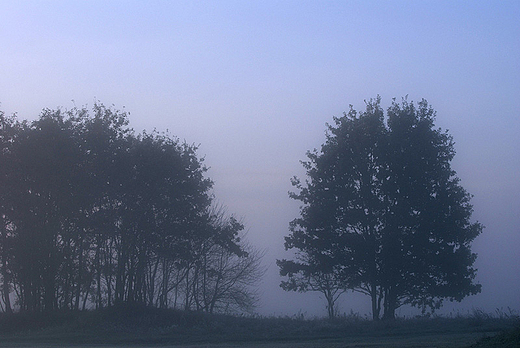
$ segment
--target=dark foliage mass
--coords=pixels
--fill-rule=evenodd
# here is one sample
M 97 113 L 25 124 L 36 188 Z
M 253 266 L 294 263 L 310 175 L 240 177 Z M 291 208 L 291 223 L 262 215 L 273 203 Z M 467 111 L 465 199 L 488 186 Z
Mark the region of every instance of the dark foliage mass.
M 378 99 L 367 102 L 365 112 L 358 113 L 353 108 L 341 118 L 334 118 L 334 125 L 328 125 L 327 138 L 320 151 L 307 152 L 308 161 L 303 162 L 308 178 L 304 183 L 295 177 L 292 182 L 297 191 L 289 196 L 303 203 L 299 217 L 290 223 L 290 234 L 285 240 L 286 249 L 296 249 L 296 260 L 278 260 L 281 275 L 288 278 L 280 284 L 285 290 L 306 291 L 321 291 L 327 300 L 330 317 L 334 316 L 334 305 L 338 296 L 346 290 L 355 290 L 371 297 L 373 318 L 378 319 L 383 310 L 383 318 L 394 318 L 396 309 L 404 304 L 421 307 L 423 311 L 439 309 L 444 299 L 459 301 L 466 296 L 480 292 L 480 284 L 474 284 L 476 270 L 472 267 L 477 256 L 470 250 L 471 243 L 482 231 L 482 224 L 470 222 L 472 213 L 471 196 L 464 190 L 450 164 L 455 154 L 452 136 L 434 126 L 435 113 L 425 100 L 415 104 L 404 99 L 401 103 L 394 101 L 385 114 Z
M 14 310 L 36 312 L 69 309 L 101 308 L 120 303 L 136 303 L 151 306 L 216 311 L 249 310 L 254 306 L 256 297 L 251 287 L 261 276 L 260 253 L 239 239 L 244 225 L 212 204 L 212 181 L 205 177 L 206 168 L 196 154 L 196 147 L 179 141 L 167 134 L 149 133 L 135 134 L 129 127 L 126 113 L 95 104 L 91 115 L 87 109 L 74 109 L 70 111 L 45 110 L 35 122 L 21 121 L 0 113 L 0 272 L 1 285 L 0 304 L 5 313 Z

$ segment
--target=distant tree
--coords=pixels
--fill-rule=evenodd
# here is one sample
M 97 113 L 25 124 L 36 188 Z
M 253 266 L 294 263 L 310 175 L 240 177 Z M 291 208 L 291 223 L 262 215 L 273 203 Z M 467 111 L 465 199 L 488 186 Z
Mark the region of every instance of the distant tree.
M 480 285 L 473 283 L 476 271 L 472 266 L 477 256 L 470 250 L 471 243 L 482 231 L 482 224 L 470 222 L 472 211 L 470 196 L 462 187 L 450 164 L 455 154 L 452 136 L 434 127 L 435 112 L 424 99 L 416 105 L 404 99 L 401 104 L 394 101 L 387 111 L 386 121 L 379 98 L 367 102 L 366 111 L 359 114 L 352 108 L 342 117 L 334 119 L 335 125 L 328 125 L 327 138 L 320 151 L 308 152 L 309 161 L 303 163 L 309 179 L 303 183 L 295 177 L 292 182 L 299 192 L 291 193 L 291 197 L 302 202 L 300 217 L 293 221 L 285 244 L 287 249 L 296 248 L 302 258 L 316 262 L 312 270 L 324 272 L 334 269 L 343 280 L 345 287 L 371 296 L 373 318 L 378 319 L 383 308 L 383 318 L 390 319 L 395 317 L 395 310 L 403 304 L 434 310 L 441 306 L 443 299 L 459 301 L 466 296 L 480 292 Z M 294 279 L 296 273 L 289 272 L 290 263 L 285 262 L 280 264 L 282 273 Z M 298 276 L 305 275 L 303 267 Z M 332 265 L 321 262 L 328 259 Z

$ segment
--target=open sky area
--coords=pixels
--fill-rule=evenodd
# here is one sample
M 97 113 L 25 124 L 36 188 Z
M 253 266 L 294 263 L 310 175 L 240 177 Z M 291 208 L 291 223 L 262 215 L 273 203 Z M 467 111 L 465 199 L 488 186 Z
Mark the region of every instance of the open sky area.
M 205 158 L 217 200 L 245 222 L 251 244 L 266 251 L 264 261 L 268 269 L 261 286 L 260 314 L 326 316 L 325 303 L 317 294 L 286 293 L 280 289 L 276 259 L 290 257 L 282 245 L 290 221 L 298 216 L 299 203 L 288 198 L 291 177 L 306 175 L 300 163 L 308 149 L 319 148 L 325 139 L 326 123 L 348 110 L 349 104 L 362 111 L 365 100 L 381 95 L 385 109 L 394 98 L 419 101 L 424 97 L 437 111 L 437 126 L 448 129 L 455 139 L 457 154 L 452 164 L 465 188 L 474 195 L 474 218 L 487 227 L 474 243 L 482 293 L 446 307 L 444 312 L 457 311 L 464 313 L 476 307 L 487 311 L 509 307 L 520 312 L 520 0 L 490 1 L 226 1 L 0 1 L 0 109 L 7 114 L 17 113 L 20 119 L 36 119 L 43 108 L 91 107 L 96 100 L 130 112 L 131 126 L 136 130 L 166 130 L 189 143 L 200 144 L 198 155 Z M 340 312 L 369 313 L 370 298 L 347 292 L 340 304 Z

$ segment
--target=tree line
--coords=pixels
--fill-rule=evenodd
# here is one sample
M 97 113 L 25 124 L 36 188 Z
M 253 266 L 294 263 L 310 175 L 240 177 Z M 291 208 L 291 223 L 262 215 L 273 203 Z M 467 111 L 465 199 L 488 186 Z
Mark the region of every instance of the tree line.
M 196 153 L 196 146 L 183 143 L 168 134 L 155 132 L 137 134 L 129 127 L 127 113 L 97 103 L 92 109 L 44 110 L 36 121 L 30 122 L 0 112 L 0 306 L 5 312 L 100 308 L 121 303 L 138 303 L 150 306 L 213 311 L 252 310 L 258 298 L 253 287 L 264 273 L 260 262 L 263 254 L 242 239 L 244 225 L 221 207 L 216 206 L 211 191 L 213 182 L 205 176 L 207 169 Z
M 167 133 L 145 132 L 137 134 L 129 127 L 127 113 L 97 103 L 92 109 L 44 110 L 36 121 L 30 122 L 0 113 L 0 308 L 6 312 L 101 308 L 123 303 L 136 303 L 157 307 L 208 311 L 251 311 L 257 300 L 256 287 L 265 270 L 261 264 L 263 254 L 243 240 L 244 225 L 214 202 L 211 180 L 205 176 L 207 169 L 197 154 L 197 147 L 178 140 Z M 463 188 L 451 164 L 455 154 L 453 137 L 447 132 L 435 127 L 435 110 L 424 100 L 418 103 L 393 101 L 385 113 L 379 97 L 367 102 L 363 113 L 352 108 L 327 128 L 326 139 L 320 150 L 309 151 L 303 165 L 308 176 L 304 181 L 294 176 L 292 183 L 296 190 L 288 195 L 302 203 L 299 216 L 290 223 L 284 248 L 294 251 L 294 259 L 277 259 L 284 291 L 320 291 L 326 299 L 329 318 L 336 315 L 338 297 L 348 291 L 360 292 L 370 297 L 373 319 L 393 319 L 398 308 L 404 305 L 417 306 L 425 312 L 440 308 L 444 300 L 459 301 L 466 296 L 479 293 L 481 286 L 476 282 L 475 255 L 471 250 L 471 243 L 482 231 L 483 225 L 472 221 L 471 195 Z

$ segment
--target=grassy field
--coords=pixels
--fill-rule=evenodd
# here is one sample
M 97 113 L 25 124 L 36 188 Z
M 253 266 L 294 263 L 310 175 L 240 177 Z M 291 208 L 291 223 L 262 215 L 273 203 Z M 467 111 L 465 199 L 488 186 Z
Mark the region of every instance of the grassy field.
M 492 347 L 520 347 L 520 318 L 514 314 L 497 313 L 491 315 L 478 311 L 465 316 L 403 319 L 388 321 L 373 322 L 354 315 L 343 317 L 333 321 L 321 319 L 242 317 L 219 315 L 208 315 L 203 313 L 126 307 L 107 309 L 95 312 L 63 312 L 50 315 L 19 314 L 8 316 L 0 316 L 0 347 L 178 347 L 272 347 L 276 348 L 347 347 Z
M 450 335 L 444 336 L 440 336 L 405 338 L 375 338 L 329 339 L 322 339 L 314 340 L 281 342 L 277 341 L 263 342 L 239 342 L 217 343 L 181 344 L 164 344 L 158 345 L 140 344 L 126 344 L 110 345 L 98 344 L 94 345 L 90 344 L 75 344 L 55 342 L 54 343 L 32 342 L 10 342 L 0 343 L 0 347 L 34 347 L 38 348 L 57 347 L 78 347 L 85 348 L 116 347 L 155 348 L 159 347 L 208 348 L 240 347 L 249 348 L 264 348 L 268 347 L 279 348 L 322 348 L 371 347 L 376 348 L 399 347 L 471 347 L 481 339 L 473 335 Z

